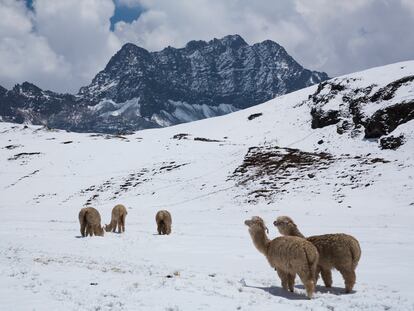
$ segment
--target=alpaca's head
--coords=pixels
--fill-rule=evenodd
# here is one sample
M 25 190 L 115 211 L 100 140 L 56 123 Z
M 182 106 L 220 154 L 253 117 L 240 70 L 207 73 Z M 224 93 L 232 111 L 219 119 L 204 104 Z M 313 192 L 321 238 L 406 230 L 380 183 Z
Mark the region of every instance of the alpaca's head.
M 100 227 L 100 225 L 96 225 L 95 234 L 97 236 L 104 236 L 104 231 L 105 233 L 104 227 Z
M 110 232 L 111 230 L 112 229 L 110 224 L 105 224 L 104 228 L 106 232 Z
M 296 225 L 290 217 L 286 216 L 279 216 L 273 223 L 276 228 L 277 226 L 277 228 L 282 235 L 291 235 L 293 231 L 297 229 L 297 227 Z
M 249 220 L 244 221 L 245 225 L 249 227 L 249 230 L 258 230 L 269 231 L 264 222 L 262 218 L 258 216 L 254 216 Z

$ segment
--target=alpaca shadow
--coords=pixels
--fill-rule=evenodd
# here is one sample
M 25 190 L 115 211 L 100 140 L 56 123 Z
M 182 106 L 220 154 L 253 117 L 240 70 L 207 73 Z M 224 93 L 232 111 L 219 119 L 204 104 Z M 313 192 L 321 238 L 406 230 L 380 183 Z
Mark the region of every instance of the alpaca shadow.
M 96 236 L 86 236 L 76 235 L 75 238 L 80 239 L 91 237 L 98 237 Z
M 250 286 L 244 283 L 244 287 L 251 288 L 260 289 L 274 296 L 282 297 L 291 300 L 309 300 L 307 296 L 304 294 L 293 293 L 282 288 L 277 286 L 264 287 L 256 286 Z
M 353 289 L 350 293 L 346 293 L 345 291 L 345 288 L 337 287 L 332 287 L 328 288 L 324 286 L 318 285 L 317 284 L 315 291 L 316 294 L 318 292 L 326 294 L 325 293 L 336 295 L 347 295 L 354 294 L 355 292 Z M 296 285 L 295 287 L 299 289 L 304 289 L 306 288 L 302 285 Z

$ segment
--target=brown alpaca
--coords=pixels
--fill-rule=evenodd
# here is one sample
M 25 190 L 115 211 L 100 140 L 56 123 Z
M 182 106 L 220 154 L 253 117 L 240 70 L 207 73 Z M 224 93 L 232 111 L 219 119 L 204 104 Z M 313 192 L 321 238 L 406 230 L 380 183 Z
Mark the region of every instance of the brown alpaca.
M 80 230 L 82 237 L 89 236 L 87 235 L 94 236 L 92 235 L 98 236 L 102 236 L 104 235 L 104 231 L 102 227 L 101 226 L 101 218 L 99 213 L 95 208 L 91 207 L 85 207 L 87 208 L 82 208 L 79 213 Z
M 321 273 L 325 286 L 330 288 L 332 285 L 332 279 L 331 270 L 334 268 L 338 270 L 343 276 L 345 283 L 345 289 L 346 293 L 351 292 L 355 283 L 356 279 L 355 269 L 361 256 L 361 251 L 359 243 L 355 238 L 346 234 L 341 233 L 337 234 L 328 234 L 308 237 L 307 240 L 317 247 L 320 256 L 315 280 L 317 281 L 319 273 Z M 282 235 L 287 236 L 293 236 L 304 237 L 290 217 L 286 216 L 279 216 L 274 224 Z
M 244 222 L 249 228 L 249 232 L 255 246 L 261 253 L 265 255 L 269 263 L 277 272 L 281 280 L 282 286 L 285 290 L 294 291 L 294 283 L 296 274 L 298 274 L 304 285 L 309 298 L 312 298 L 315 288 L 314 279 L 319 255 L 314 245 L 302 238 L 296 237 L 279 237 L 269 241 L 265 231 L 268 230 L 263 221 L 260 217 L 255 216 Z
M 156 217 L 157 228 L 158 234 L 165 234 L 169 235 L 171 232 L 171 227 L 172 223 L 171 214 L 166 210 L 161 210 L 157 212 Z
M 127 214 L 128 214 L 126 209 L 124 205 L 120 204 L 118 204 L 112 209 L 111 220 L 110 224 L 106 225 L 105 226 L 105 231 L 108 232 L 115 232 L 116 228 L 117 226 L 118 228 L 118 233 L 125 232 L 125 219 Z

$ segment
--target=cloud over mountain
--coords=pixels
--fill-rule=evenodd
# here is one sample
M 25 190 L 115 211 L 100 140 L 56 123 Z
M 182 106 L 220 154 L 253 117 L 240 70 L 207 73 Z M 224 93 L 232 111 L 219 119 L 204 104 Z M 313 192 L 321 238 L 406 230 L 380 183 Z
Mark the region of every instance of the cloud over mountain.
M 270 39 L 284 46 L 289 53 L 307 68 L 328 72 L 332 76 L 407 59 L 412 59 L 414 55 L 414 38 L 411 34 L 414 24 L 414 6 L 410 0 L 366 0 L 338 1 L 320 0 L 314 1 L 298 0 L 264 1 L 254 2 L 243 0 L 232 1 L 206 0 L 182 1 L 140 0 L 91 0 L 55 1 L 37 0 L 33 2 L 33 10 L 28 9 L 23 1 L 1 0 L 0 8 L 0 84 L 8 88 L 25 80 L 31 81 L 46 89 L 75 92 L 82 86 L 89 83 L 95 73 L 103 68 L 110 57 L 126 42 L 131 42 L 152 51 L 167 46 L 182 47 L 186 42 L 196 39 L 208 40 L 212 38 L 238 33 L 249 43 Z M 110 30 L 110 18 L 114 15 L 115 7 L 129 7 L 140 6 L 144 12 L 132 23 L 120 21 L 114 25 L 114 31 Z

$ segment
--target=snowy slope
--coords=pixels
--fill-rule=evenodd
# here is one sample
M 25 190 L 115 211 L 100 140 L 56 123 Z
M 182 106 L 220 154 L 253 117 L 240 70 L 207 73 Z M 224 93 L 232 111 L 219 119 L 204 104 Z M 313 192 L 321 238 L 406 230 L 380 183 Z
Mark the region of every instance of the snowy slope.
M 162 129 L 145 130 L 126 136 L 79 134 L 6 123 L 0 123 L 0 209 L 2 217 L 0 232 L 0 309 L 10 310 L 276 310 L 414 310 L 413 278 L 414 232 L 412 221 L 414 214 L 414 120 L 399 125 L 391 134 L 404 134 L 405 143 L 396 150 L 382 150 L 377 139 L 365 139 L 363 130 L 349 131 L 339 136 L 336 125 L 312 129 L 310 96 L 317 91 L 317 85 L 275 99 L 263 104 L 224 116 Z M 357 270 L 355 293 L 344 295 L 342 277 L 334 272 L 334 289 L 328 291 L 322 286 L 318 287 L 315 299 L 306 300 L 301 282 L 297 279 L 294 294 L 281 290 L 279 279 L 264 257 L 254 248 L 243 221 L 253 215 L 261 215 L 268 224 L 271 237 L 278 235 L 271 223 L 279 215 L 290 215 L 307 235 L 344 231 L 359 238 L 363 255 Z M 107 233 L 103 238 L 79 238 L 78 211 L 87 202 L 99 210 L 104 223 L 108 223 L 112 207 L 119 202 L 127 206 L 126 232 L 122 234 Z M 404 62 L 349 75 L 349 87 L 364 88 L 373 84 L 380 88 L 397 79 L 414 74 L 414 62 Z M 155 214 L 158 209 L 168 209 L 173 215 L 173 233 L 169 236 L 156 236 Z M 406 100 L 414 98 L 413 88 L 403 86 L 397 95 Z

